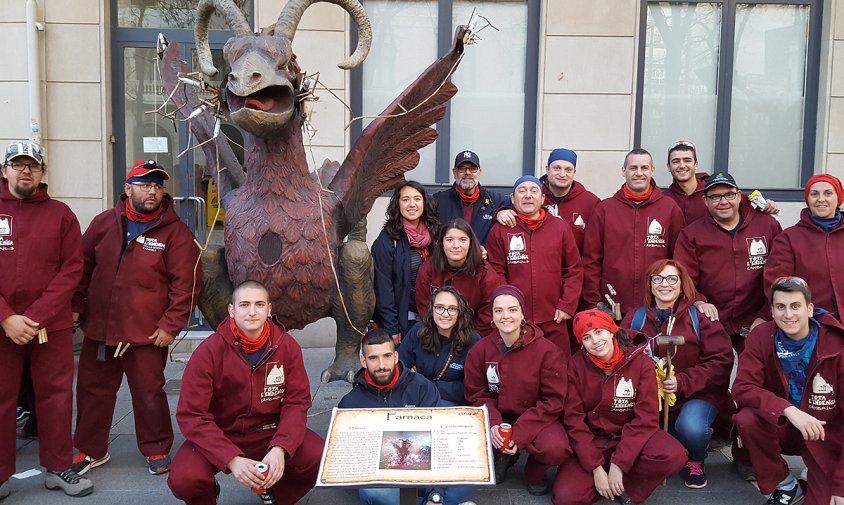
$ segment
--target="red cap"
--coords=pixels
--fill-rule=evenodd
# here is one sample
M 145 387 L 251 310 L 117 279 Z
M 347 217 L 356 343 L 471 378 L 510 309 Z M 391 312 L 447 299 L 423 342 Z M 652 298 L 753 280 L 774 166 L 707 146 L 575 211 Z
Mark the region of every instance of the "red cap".
M 164 180 L 169 180 L 169 176 L 165 169 L 154 160 L 137 160 L 127 175 L 126 182 L 128 182 L 133 178 L 140 178 L 148 176 L 156 176 L 160 177 Z
M 838 200 L 837 204 L 840 206 L 844 203 L 844 192 L 842 189 L 842 183 L 838 178 L 829 174 L 823 173 L 812 176 L 807 183 L 804 193 L 805 199 L 808 205 L 808 198 L 811 187 L 818 182 L 826 182 L 832 185 L 836 193 Z
M 604 329 L 614 334 L 618 332 L 619 328 L 610 316 L 603 311 L 596 309 L 590 309 L 576 314 L 573 321 L 573 330 L 578 343 L 582 343 L 583 336 L 589 331 L 599 328 Z

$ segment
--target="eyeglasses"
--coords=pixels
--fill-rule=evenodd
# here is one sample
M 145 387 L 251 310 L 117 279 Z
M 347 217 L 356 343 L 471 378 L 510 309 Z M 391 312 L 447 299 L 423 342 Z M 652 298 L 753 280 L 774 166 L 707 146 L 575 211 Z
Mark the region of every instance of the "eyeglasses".
M 669 151 L 669 153 L 676 148 L 681 146 L 690 148 L 696 152 L 696 148 L 694 144 L 691 142 L 683 140 L 679 140 L 672 144 L 671 146 L 668 151 Z
M 776 279 L 772 285 L 772 287 L 786 287 L 797 286 L 808 289 L 808 285 L 806 281 L 800 277 L 792 276 L 784 276 Z
M 459 308 L 456 306 L 449 306 L 447 307 L 443 305 L 434 305 L 433 308 L 434 312 L 439 315 L 442 315 L 447 312 L 451 316 L 457 315 Z
M 679 280 L 679 276 L 671 274 L 666 276 L 658 275 L 653 275 L 650 277 L 652 285 L 661 285 L 664 281 L 670 286 L 674 286 Z
M 39 173 L 43 171 L 43 167 L 39 164 L 33 163 L 13 162 L 8 162 L 8 166 L 12 169 L 18 172 L 22 172 L 23 170 L 28 169 L 33 173 Z
M 156 183 L 128 183 L 133 186 L 134 186 L 144 192 L 148 192 L 151 190 L 155 191 L 156 193 L 164 190 L 164 186 Z
M 455 167 L 454 170 L 458 172 L 462 172 L 477 173 L 480 171 L 480 167 L 475 166 L 473 165 L 467 166 L 463 166 Z
M 733 191 L 718 195 L 704 195 L 704 198 L 714 204 L 720 203 L 722 199 L 726 199 L 728 201 L 733 201 L 738 196 L 738 192 Z

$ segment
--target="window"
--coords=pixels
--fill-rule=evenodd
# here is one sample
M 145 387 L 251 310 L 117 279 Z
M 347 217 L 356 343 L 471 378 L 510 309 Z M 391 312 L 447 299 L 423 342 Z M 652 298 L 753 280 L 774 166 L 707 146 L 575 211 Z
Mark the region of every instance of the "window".
M 438 141 L 420 151 L 420 165 L 407 176 L 429 185 L 448 185 L 451 181 L 451 168 L 455 154 L 467 148 L 478 153 L 484 171 L 482 182 L 486 185 L 510 186 L 515 179 L 526 172 L 533 173 L 535 164 L 536 125 L 536 96 L 538 70 L 539 18 L 539 0 L 367 0 L 364 4 L 373 25 L 373 45 L 366 62 L 352 73 L 354 115 L 373 116 L 378 114 L 432 63 L 451 47 L 455 26 L 468 23 L 473 11 L 487 18 L 495 26 L 482 29 L 479 44 L 467 47 L 467 54 L 452 78 L 459 90 L 451 102 L 445 118 L 435 126 L 439 132 Z M 352 139 L 357 138 L 370 121 L 366 120 L 352 123 Z M 479 19 L 476 30 L 487 23 Z
M 652 150 L 657 167 L 665 163 L 666 148 L 679 138 L 696 143 L 701 171 L 730 171 L 743 187 L 775 190 L 800 188 L 814 172 L 815 124 L 817 105 L 820 13 L 822 2 L 815 0 L 758 1 L 753 3 L 726 0 L 719 2 L 686 2 L 644 1 L 643 11 L 637 116 L 636 144 Z M 667 171 L 657 170 L 657 182 L 665 186 L 672 181 Z

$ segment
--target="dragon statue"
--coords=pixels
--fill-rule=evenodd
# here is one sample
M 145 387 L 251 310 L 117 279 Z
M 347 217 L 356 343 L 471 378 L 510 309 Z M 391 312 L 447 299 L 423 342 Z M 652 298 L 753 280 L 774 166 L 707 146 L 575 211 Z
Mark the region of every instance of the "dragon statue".
M 288 329 L 298 329 L 329 315 L 338 324 L 334 363 L 322 373 L 321 381 L 349 380 L 358 368 L 359 331 L 367 326 L 374 308 L 373 264 L 366 242 L 366 217 L 376 198 L 404 180 L 404 174 L 418 165 L 418 150 L 436 140 L 437 132 L 431 126 L 444 117 L 446 103 L 458 90 L 448 79 L 459 63 L 471 32 L 459 26 L 452 49 L 428 68 L 364 130 L 342 163 L 327 160 L 314 172 L 309 171 L 302 132 L 307 120 L 306 98 L 313 92 L 292 50 L 293 36 L 304 12 L 313 2 L 326 1 L 340 6 L 350 13 L 358 27 L 358 44 L 354 53 L 338 66 L 347 70 L 363 63 L 371 45 L 371 27 L 366 12 L 358 0 L 289 0 L 275 24 L 255 35 L 233 0 L 200 0 L 197 13 L 196 41 L 200 70 L 209 77 L 216 74 L 208 41 L 208 22 L 215 11 L 221 14 L 235 35 L 226 42 L 223 55 L 230 69 L 219 88 L 219 100 L 233 123 L 250 134 L 244 170 L 223 137 L 216 134 L 220 124 L 209 114 L 184 76 L 190 74 L 174 42 L 160 54 L 163 86 L 205 153 L 226 215 L 224 245 L 208 246 L 202 257 L 204 276 L 200 309 L 213 326 L 224 319 L 232 286 L 252 278 L 268 286 L 275 318 Z

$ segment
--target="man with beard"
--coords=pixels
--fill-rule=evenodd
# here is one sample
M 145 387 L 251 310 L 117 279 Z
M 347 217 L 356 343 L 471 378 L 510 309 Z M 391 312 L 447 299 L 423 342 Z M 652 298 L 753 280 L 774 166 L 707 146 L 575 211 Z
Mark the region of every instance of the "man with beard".
M 199 249 L 192 233 L 180 220 L 173 208 L 172 197 L 164 192 L 164 181 L 169 180 L 169 174 L 157 162 L 138 160 L 127 174 L 124 191 L 115 207 L 96 216 L 83 237 L 84 273 L 73 300 L 73 309 L 85 335 L 79 362 L 77 385 L 77 421 L 74 442 L 78 452 L 74 458 L 74 468 L 80 475 L 109 461 L 108 441 L 117 392 L 125 373 L 132 396 L 138 447 L 147 460 L 149 473 L 156 475 L 168 472 L 173 435 L 168 402 L 163 388 L 165 381 L 164 372 L 169 346 L 188 322 L 190 314 L 198 301 L 202 275 L 198 265 Z
M 73 361 L 71 342 L 72 319 L 70 301 L 82 273 L 81 234 L 79 223 L 73 213 L 65 204 L 49 198 L 46 184 L 41 183 L 46 168 L 43 162 L 43 151 L 37 143 L 24 141 L 13 143 L 7 148 L 2 171 L 3 182 L 0 186 L 0 333 L 0 413 L 4 423 L 0 440 L 0 500 L 10 495 L 8 480 L 15 472 L 16 445 L 14 427 L 23 367 L 28 360 L 32 372 L 36 406 L 41 415 L 38 420 L 40 463 L 46 468 L 45 485 L 48 489 L 61 489 L 70 496 L 83 496 L 93 492 L 92 482 L 80 477 L 71 469 L 72 455 L 71 433 Z
M 382 328 L 369 330 L 361 341 L 360 357 L 361 369 L 356 373 L 352 390 L 342 398 L 338 405 L 339 408 L 380 408 L 435 407 L 440 403 L 440 396 L 437 387 L 425 377 L 405 367 L 399 360 L 399 354 L 388 331 Z M 432 490 L 420 489 L 417 494 L 420 498 L 420 504 L 431 503 L 443 503 L 449 505 L 456 505 L 472 494 L 473 490 L 465 488 L 436 488 Z M 361 488 L 359 494 L 362 503 L 372 505 L 392 505 L 399 502 L 399 490 L 395 488 Z
M 439 222 L 443 224 L 447 223 L 453 219 L 462 218 L 469 223 L 482 245 L 486 244 L 487 238 L 493 224 L 493 220 L 496 210 L 509 203 L 507 196 L 490 191 L 482 187 L 479 181 L 482 171 L 478 155 L 471 151 L 467 150 L 461 152 L 456 156 L 452 170 L 455 180 L 454 185 L 450 188 L 435 194 L 434 199 L 437 204 Z M 510 224 L 515 224 L 514 219 Z

